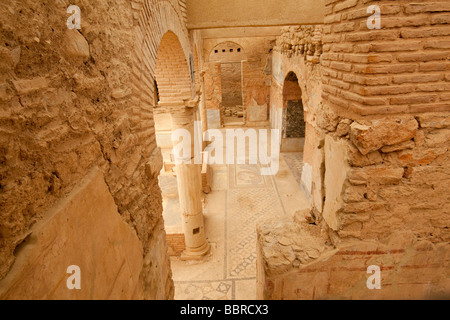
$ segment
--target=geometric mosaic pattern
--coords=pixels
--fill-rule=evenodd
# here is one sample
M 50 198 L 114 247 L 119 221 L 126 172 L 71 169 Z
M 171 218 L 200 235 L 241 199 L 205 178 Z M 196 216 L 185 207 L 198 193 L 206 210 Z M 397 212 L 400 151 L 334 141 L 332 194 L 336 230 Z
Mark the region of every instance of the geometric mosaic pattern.
M 232 281 L 218 281 L 216 282 L 204 282 L 196 283 L 192 282 L 188 283 L 177 283 L 177 287 L 175 299 L 177 299 L 177 293 L 180 295 L 182 300 L 232 300 Z
M 258 165 L 234 165 L 230 167 L 230 188 L 248 188 L 263 187 L 270 186 L 270 178 L 261 175 L 261 167 Z
M 303 153 L 285 153 L 281 155 L 290 169 L 298 184 L 301 186 L 301 180 L 303 168 Z
M 236 295 L 236 286 L 250 280 L 250 286 L 256 285 L 256 245 L 257 241 L 256 232 L 256 225 L 269 218 L 284 216 L 284 210 L 272 176 L 261 176 L 261 165 L 213 165 L 213 182 L 212 189 L 226 191 L 224 235 L 224 271 L 223 278 L 200 281 L 175 281 L 176 291 L 175 299 L 198 300 L 234 300 Z
M 283 215 L 282 206 L 278 196 L 270 181 L 267 177 L 260 175 L 260 167 L 255 165 L 236 169 L 236 186 L 228 191 L 227 204 L 226 231 L 227 252 L 226 256 L 227 260 L 227 278 L 243 278 L 256 277 L 256 225 L 270 218 Z M 253 178 L 253 182 L 248 180 L 249 176 Z M 245 181 L 241 181 L 240 177 L 244 177 Z

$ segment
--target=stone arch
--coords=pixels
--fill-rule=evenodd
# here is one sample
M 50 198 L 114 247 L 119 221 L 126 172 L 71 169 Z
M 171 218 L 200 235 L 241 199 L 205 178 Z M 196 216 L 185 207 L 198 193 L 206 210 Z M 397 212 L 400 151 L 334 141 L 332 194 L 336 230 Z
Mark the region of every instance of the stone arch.
M 286 75 L 286 76 L 284 80 L 283 87 L 283 96 L 284 100 L 296 100 L 294 99 L 301 100 L 302 98 L 302 90 L 299 83 L 299 80 L 296 73 L 292 71 Z
M 243 125 L 245 121 L 244 113 L 244 74 L 243 72 L 244 68 L 243 63 L 247 60 L 247 56 L 242 45 L 235 42 L 229 41 L 225 41 L 217 44 L 211 49 L 208 56 L 208 60 L 211 66 L 214 65 L 217 71 L 217 78 L 221 80 L 214 82 L 217 87 L 217 92 L 220 92 L 220 102 L 218 106 L 220 110 L 220 120 L 221 124 L 226 126 L 228 123 L 239 124 Z

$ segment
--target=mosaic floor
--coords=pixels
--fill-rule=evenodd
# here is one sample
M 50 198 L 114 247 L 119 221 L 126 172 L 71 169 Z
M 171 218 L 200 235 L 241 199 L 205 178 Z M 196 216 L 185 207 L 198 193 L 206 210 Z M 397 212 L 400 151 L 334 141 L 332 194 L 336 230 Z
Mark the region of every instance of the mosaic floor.
M 276 176 L 261 176 L 259 165 L 213 165 L 213 190 L 206 198 L 204 207 L 205 225 L 208 240 L 212 247 L 210 255 L 200 262 L 184 262 L 173 256 L 171 260 L 173 276 L 175 283 L 175 299 L 190 300 L 256 300 L 256 228 L 257 224 L 269 218 L 293 214 L 296 210 L 309 205 L 301 192 L 296 178 L 297 172 L 293 173 L 287 162 L 295 161 L 289 153 L 286 161 L 284 153 L 280 160 L 280 170 Z
M 301 184 L 301 179 L 303 167 L 303 154 L 301 153 L 284 153 L 283 156 L 286 163 L 289 167 L 291 171 L 299 185 Z

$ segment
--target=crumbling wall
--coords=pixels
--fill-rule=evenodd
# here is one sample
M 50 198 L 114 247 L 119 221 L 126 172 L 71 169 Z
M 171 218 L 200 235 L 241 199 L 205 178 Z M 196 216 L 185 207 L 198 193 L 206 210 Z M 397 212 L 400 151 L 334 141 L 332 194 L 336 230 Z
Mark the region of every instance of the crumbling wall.
M 162 217 L 162 201 L 157 177 L 162 164 L 159 150 L 156 146 L 152 109 L 154 84 L 151 67 L 155 65 L 158 42 L 157 33 L 152 29 L 160 25 L 159 32 L 171 27 L 177 34 L 187 34 L 186 30 L 179 26 L 183 24 L 183 13 L 177 1 L 172 5 L 164 1 L 145 1 L 119 2 L 112 4 L 106 1 L 75 1 L 81 9 L 82 30 L 69 31 L 66 25 L 68 2 L 23 0 L 3 2 L 0 6 L 2 21 L 0 25 L 0 106 L 1 110 L 0 123 L 0 186 L 0 278 L 5 278 L 14 262 L 17 246 L 26 238 L 35 223 L 43 218 L 54 204 L 70 192 L 92 167 L 98 166 L 104 174 L 106 183 L 123 220 L 134 229 L 142 246 L 144 263 L 140 277 L 141 297 L 148 299 L 172 299 L 174 291 Z M 183 38 L 182 43 L 188 53 L 189 47 Z M 146 19 L 138 20 L 143 14 Z M 145 26 L 139 24 L 145 20 Z
M 448 241 L 449 210 L 448 203 L 448 158 L 449 136 L 448 123 L 450 104 L 446 102 L 446 89 L 450 84 L 447 75 L 449 54 L 445 47 L 450 38 L 445 18 L 450 8 L 447 2 L 412 3 L 408 1 L 400 1 L 393 4 L 387 1 L 376 2 L 381 11 L 381 29 L 370 29 L 367 25 L 368 16 L 367 5 L 361 1 L 330 2 L 327 7 L 330 12 L 325 20 L 324 34 L 324 102 L 339 116 L 336 122 L 336 130 L 328 130 L 347 142 L 351 169 L 348 174 L 348 185 L 344 185 L 345 216 L 341 219 L 345 230 L 340 230 L 342 236 L 361 238 L 385 239 L 396 229 L 413 230 L 417 237 L 437 243 Z
M 319 140 L 323 142 L 324 209 L 297 213 L 295 225 L 291 222 L 272 227 L 261 227 L 259 232 L 260 264 L 259 296 L 272 299 L 318 299 L 337 298 L 350 299 L 423 298 L 446 297 L 450 294 L 448 229 L 450 224 L 449 189 L 449 132 L 450 106 L 447 95 L 449 83 L 448 73 L 449 9 L 448 2 L 379 1 L 375 2 L 352 0 L 328 0 L 326 6 L 321 67 L 323 89 L 321 110 L 316 119 Z M 308 261 L 302 261 L 303 254 L 315 246 L 294 247 L 295 235 L 289 240 L 283 239 L 283 230 L 290 224 L 289 228 L 298 228 L 306 237 L 313 236 L 325 248 Z M 370 290 L 366 284 L 367 268 L 373 264 L 381 269 L 381 290 Z M 381 9 L 381 29 L 368 28 L 367 22 L 373 11 L 367 10 L 370 4 L 376 4 Z
M 367 300 L 390 299 L 448 299 L 450 282 L 448 277 L 449 255 L 449 245 L 445 243 L 433 244 L 426 240 L 420 240 L 410 231 L 395 231 L 386 242 L 374 241 L 351 241 L 336 247 L 330 246 L 320 235 L 320 227 L 305 221 L 295 223 L 288 221 L 269 221 L 259 227 L 258 232 L 257 292 L 258 298 L 268 300 L 285 300 L 361 299 Z M 371 265 L 380 267 L 380 289 L 369 289 L 368 283 L 373 284 L 369 277 L 373 273 L 367 271 Z

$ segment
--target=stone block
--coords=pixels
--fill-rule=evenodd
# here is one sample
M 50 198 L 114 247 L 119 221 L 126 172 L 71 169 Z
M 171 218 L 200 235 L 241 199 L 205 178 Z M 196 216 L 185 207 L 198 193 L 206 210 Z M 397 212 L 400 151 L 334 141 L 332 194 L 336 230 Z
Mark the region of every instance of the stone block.
M 12 82 L 14 87 L 20 95 L 21 94 L 28 94 L 41 90 L 48 88 L 49 83 L 48 79 L 47 79 L 43 77 L 35 77 L 37 78 L 29 79 L 24 79 L 13 81 Z
M 158 146 L 153 152 L 148 163 L 146 164 L 145 169 L 146 174 L 149 179 L 156 179 L 161 171 L 163 167 L 164 163 L 163 162 L 163 157 L 161 151 L 161 150 Z
M 369 153 L 380 149 L 385 146 L 391 146 L 413 139 L 418 129 L 418 123 L 413 116 L 405 116 L 403 117 L 398 117 L 386 118 L 372 121 L 369 125 L 364 125 L 354 122 L 351 126 L 350 138 L 353 143 L 363 155 L 367 155 Z
M 398 184 L 402 178 L 404 173 L 404 168 L 397 168 L 377 166 L 376 167 L 356 168 L 350 170 L 348 177 L 350 182 L 354 185 L 375 184 Z
M 348 162 L 347 147 L 347 142 L 341 139 L 335 140 L 330 136 L 328 134 L 325 139 L 325 166 L 326 168 L 324 186 L 325 184 L 325 202 L 323 212 L 323 218 L 331 229 L 336 230 L 339 228 L 339 220 L 338 213 L 341 209 L 343 205 L 343 199 L 342 195 L 344 190 L 344 184 L 347 179 L 348 170 L 350 169 Z
M 66 56 L 69 60 L 80 60 L 84 62 L 88 60 L 90 56 L 90 51 L 88 42 L 78 30 L 67 30 L 65 34 L 62 46 L 63 46 L 63 51 Z

